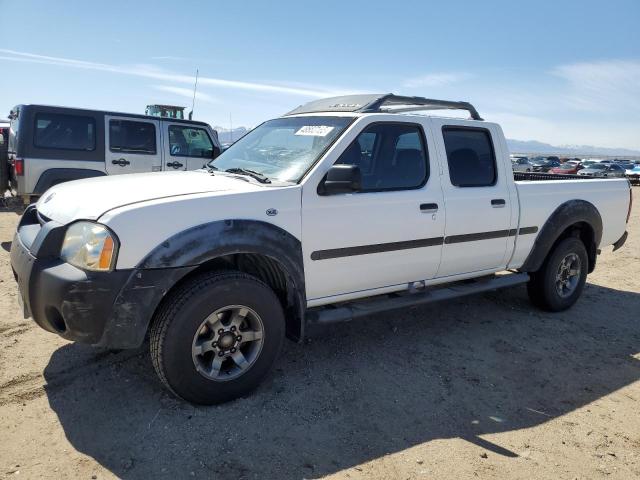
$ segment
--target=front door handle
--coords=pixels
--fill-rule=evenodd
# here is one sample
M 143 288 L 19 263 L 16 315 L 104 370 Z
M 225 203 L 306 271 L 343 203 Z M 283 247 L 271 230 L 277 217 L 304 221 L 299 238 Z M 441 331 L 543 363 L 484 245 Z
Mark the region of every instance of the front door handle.
M 175 162 L 170 162 L 166 164 L 167 167 L 171 167 L 175 169 L 182 167 L 183 167 L 183 164 L 177 161 L 173 161 Z
M 112 164 L 122 166 L 120 167 L 125 167 L 125 166 L 130 164 L 130 161 L 129 161 L 124 158 L 119 158 L 121 159 L 116 159 L 112 160 Z
M 420 209 L 422 213 L 434 213 L 438 211 L 438 204 L 436 203 L 423 203 L 425 204 L 420 204 Z
M 506 203 L 504 199 L 492 199 L 491 202 L 491 206 L 494 208 L 501 208 L 505 207 Z

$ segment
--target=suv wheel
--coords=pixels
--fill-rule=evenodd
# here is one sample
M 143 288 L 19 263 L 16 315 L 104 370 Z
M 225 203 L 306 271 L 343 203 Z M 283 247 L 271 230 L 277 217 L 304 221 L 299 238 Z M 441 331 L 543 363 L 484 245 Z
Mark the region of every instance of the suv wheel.
M 284 339 L 285 321 L 281 305 L 274 292 L 265 284 L 256 278 L 239 272 L 212 272 L 195 277 L 183 285 L 166 300 L 157 315 L 151 330 L 151 356 L 154 367 L 162 382 L 176 395 L 188 401 L 201 404 L 214 404 L 240 397 L 255 389 L 271 368 L 280 351 Z
M 540 270 L 531 274 L 531 279 L 528 285 L 528 293 L 532 303 L 545 310 L 552 311 L 561 311 L 567 309 L 573 305 L 581 295 L 586 279 L 588 268 L 588 259 L 586 250 L 581 240 L 572 236 L 561 241 L 548 256 Z

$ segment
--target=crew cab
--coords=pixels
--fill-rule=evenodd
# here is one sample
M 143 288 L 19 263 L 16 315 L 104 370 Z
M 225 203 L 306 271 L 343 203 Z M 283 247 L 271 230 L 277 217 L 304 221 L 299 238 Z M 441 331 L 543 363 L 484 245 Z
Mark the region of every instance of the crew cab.
M 64 107 L 29 104 L 15 106 L 9 114 L 10 124 L 8 144 L 8 156 L 13 169 L 12 175 L 13 187 L 17 193 L 28 201 L 32 197 L 38 196 L 54 185 L 71 180 L 117 174 L 198 169 L 221 153 L 217 132 L 204 122 L 152 116 Z
M 632 193 L 627 179 L 582 179 L 535 173 L 513 173 L 504 134 L 497 124 L 483 121 L 472 104 L 386 94 L 339 97 L 314 101 L 258 126 L 199 171 L 136 174 L 74 181 L 51 188 L 24 212 L 11 246 L 11 261 L 26 314 L 43 328 L 70 340 L 118 349 L 139 347 L 149 333 L 151 358 L 160 379 L 174 394 L 193 403 L 212 404 L 245 395 L 259 384 L 274 363 L 285 337 L 301 341 L 309 325 L 349 320 L 381 312 L 525 283 L 534 305 L 554 312 L 570 308 L 578 299 L 602 247 L 624 245 Z M 463 109 L 471 114 L 470 120 L 409 113 L 436 109 Z

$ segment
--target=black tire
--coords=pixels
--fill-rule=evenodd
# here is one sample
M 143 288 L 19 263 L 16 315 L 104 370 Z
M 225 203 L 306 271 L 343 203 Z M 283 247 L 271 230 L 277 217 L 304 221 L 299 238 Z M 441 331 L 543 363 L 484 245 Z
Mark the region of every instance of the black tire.
M 559 242 L 546 258 L 540 270 L 531 274 L 531 279 L 527 286 L 529 297 L 532 303 L 543 310 L 554 312 L 562 311 L 571 307 L 579 298 L 585 285 L 588 269 L 588 258 L 585 246 L 579 238 L 571 237 Z M 556 282 L 561 263 L 569 254 L 574 254 L 580 259 L 580 270 L 575 287 L 565 297 L 559 293 Z
M 162 383 L 177 396 L 189 402 L 207 405 L 220 403 L 244 396 L 256 388 L 272 367 L 281 349 L 285 331 L 285 321 L 281 304 L 273 291 L 265 284 L 256 278 L 239 272 L 210 272 L 195 277 L 182 285 L 165 300 L 155 317 L 150 336 L 150 352 L 153 365 Z M 196 333 L 200 329 L 205 318 L 220 309 L 231 305 L 240 305 L 248 307 L 260 316 L 264 332 L 261 349 L 250 367 L 235 378 L 223 381 L 217 381 L 206 377 L 199 372 L 192 356 L 192 347 Z

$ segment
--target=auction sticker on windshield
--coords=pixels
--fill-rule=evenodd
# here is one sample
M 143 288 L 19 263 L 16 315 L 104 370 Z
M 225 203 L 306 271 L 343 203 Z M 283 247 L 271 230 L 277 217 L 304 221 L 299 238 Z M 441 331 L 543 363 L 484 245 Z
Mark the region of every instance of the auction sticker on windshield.
M 331 132 L 334 128 L 333 126 L 312 125 L 308 126 L 303 126 L 295 132 L 295 135 L 324 137 Z

